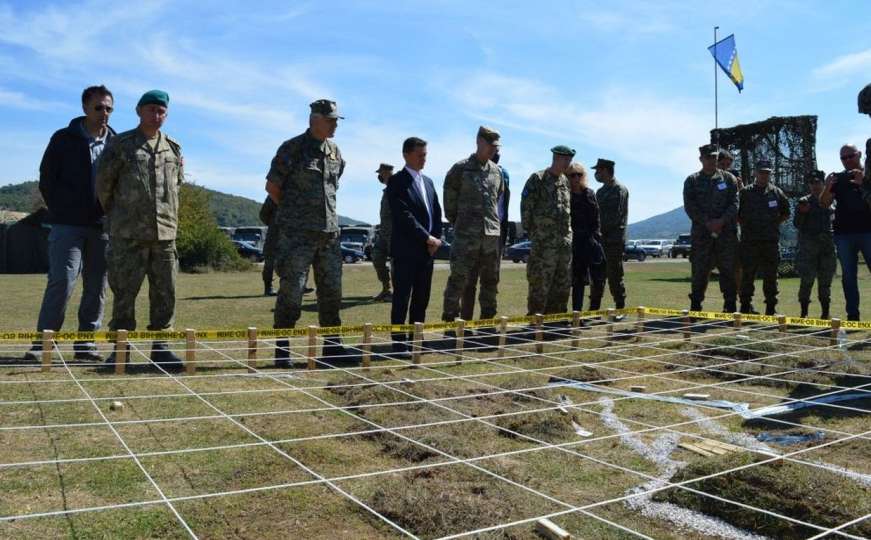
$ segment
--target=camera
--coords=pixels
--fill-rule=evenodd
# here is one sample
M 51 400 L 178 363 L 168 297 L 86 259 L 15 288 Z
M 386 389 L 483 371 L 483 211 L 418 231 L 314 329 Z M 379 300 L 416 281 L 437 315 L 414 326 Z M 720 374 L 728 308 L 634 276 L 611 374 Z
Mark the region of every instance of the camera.
M 835 182 L 838 183 L 843 182 L 848 183 L 852 181 L 853 175 L 853 171 L 844 171 L 835 174 Z

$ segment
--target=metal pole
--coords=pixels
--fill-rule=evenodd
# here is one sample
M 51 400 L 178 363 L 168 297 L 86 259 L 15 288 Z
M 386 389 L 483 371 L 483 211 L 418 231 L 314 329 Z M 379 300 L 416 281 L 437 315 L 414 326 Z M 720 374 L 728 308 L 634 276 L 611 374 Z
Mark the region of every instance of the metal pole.
M 718 118 L 718 73 L 717 50 L 717 43 L 718 39 L 717 32 L 719 27 L 715 25 L 714 30 L 714 77 L 715 99 L 715 144 L 719 145 Z

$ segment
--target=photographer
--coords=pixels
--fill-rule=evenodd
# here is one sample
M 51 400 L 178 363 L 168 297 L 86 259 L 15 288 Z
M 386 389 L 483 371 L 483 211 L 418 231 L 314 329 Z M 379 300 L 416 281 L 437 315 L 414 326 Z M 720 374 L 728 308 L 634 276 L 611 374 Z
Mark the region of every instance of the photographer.
M 842 172 L 830 174 L 826 179 L 826 185 L 820 197 L 820 204 L 828 209 L 835 202 L 834 240 L 842 273 L 842 285 L 845 297 L 848 320 L 859 320 L 859 293 L 857 280 L 858 264 L 858 255 L 861 251 L 868 267 L 871 272 L 871 209 L 863 197 L 863 191 L 868 189 L 864 184 L 864 170 L 861 165 L 862 153 L 853 145 L 847 144 L 840 149 L 840 158 L 844 168 Z

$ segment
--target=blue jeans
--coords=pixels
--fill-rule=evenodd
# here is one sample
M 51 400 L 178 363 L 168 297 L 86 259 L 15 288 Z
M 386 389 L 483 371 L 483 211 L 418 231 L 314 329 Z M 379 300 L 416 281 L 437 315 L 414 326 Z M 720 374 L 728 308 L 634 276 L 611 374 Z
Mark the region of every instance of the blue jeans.
M 78 312 L 78 331 L 95 331 L 100 329 L 106 295 L 107 277 L 106 251 L 108 242 L 106 234 L 98 227 L 75 226 L 54 224 L 49 235 L 49 265 L 48 280 L 44 295 L 36 329 L 61 331 L 64 321 L 66 308 L 75 286 L 77 278 L 81 273 L 83 282 L 83 290 Z
M 862 253 L 869 270 L 871 272 L 871 233 L 856 233 L 852 234 L 834 234 L 834 241 L 841 267 L 842 277 L 842 283 L 846 304 L 847 317 L 858 321 L 860 297 L 857 280 L 858 268 L 858 253 Z

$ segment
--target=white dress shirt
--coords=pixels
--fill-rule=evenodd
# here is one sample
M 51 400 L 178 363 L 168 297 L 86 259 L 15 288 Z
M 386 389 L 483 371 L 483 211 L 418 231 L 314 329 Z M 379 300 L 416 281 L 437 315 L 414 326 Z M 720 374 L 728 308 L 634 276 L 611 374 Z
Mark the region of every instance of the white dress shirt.
M 424 202 L 427 212 L 428 220 L 427 227 L 427 231 L 431 231 L 432 227 L 432 214 L 425 187 L 421 173 L 407 166 L 405 168 L 412 177 L 414 185 L 418 192 Z

